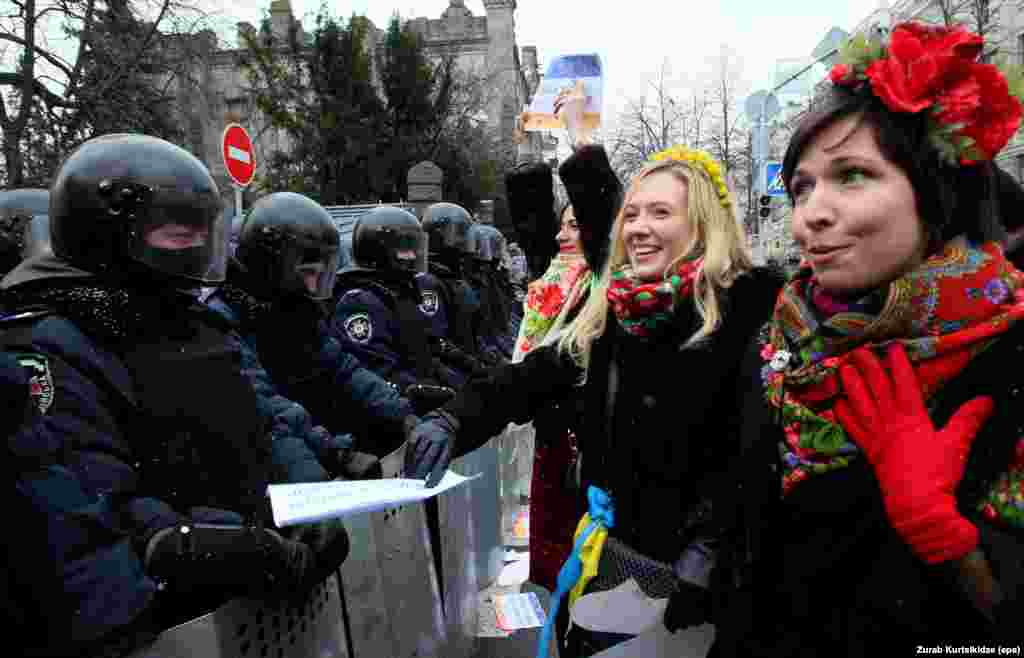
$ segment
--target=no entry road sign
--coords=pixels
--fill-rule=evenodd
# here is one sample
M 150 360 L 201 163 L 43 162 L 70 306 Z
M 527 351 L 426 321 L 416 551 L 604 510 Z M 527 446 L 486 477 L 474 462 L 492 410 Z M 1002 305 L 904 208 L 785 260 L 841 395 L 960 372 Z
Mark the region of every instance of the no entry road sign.
M 223 160 L 229 176 L 238 186 L 245 187 L 252 182 L 255 171 L 255 157 L 251 139 L 247 131 L 241 125 L 232 123 L 225 128 L 222 139 L 222 152 Z

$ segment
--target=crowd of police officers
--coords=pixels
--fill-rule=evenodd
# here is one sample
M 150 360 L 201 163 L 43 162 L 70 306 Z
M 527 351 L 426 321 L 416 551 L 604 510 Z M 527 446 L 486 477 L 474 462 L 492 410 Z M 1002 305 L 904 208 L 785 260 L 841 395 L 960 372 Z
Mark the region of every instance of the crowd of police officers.
M 22 238 L 2 247 L 8 257 L 0 294 L 0 427 L 8 441 L 4 465 L 14 493 L 9 506 L 2 603 L 16 656 L 127 656 L 173 625 L 209 612 L 233 597 L 298 597 L 339 568 L 349 552 L 349 538 L 338 520 L 275 530 L 266 493 L 267 484 L 381 477 L 380 458 L 395 451 L 421 419 L 451 398 L 470 375 L 511 358 L 522 292 L 510 283 L 505 238 L 454 203 L 435 203 L 418 218 L 399 207 L 381 206 L 363 215 L 354 226 L 350 261 L 327 210 L 303 195 L 279 191 L 259 199 L 238 228 L 234 247 L 218 188 L 206 167 L 187 151 L 155 137 L 121 134 L 90 139 L 70 155 L 55 174 L 49 191 L 0 192 L 7 216 L 34 216 Z

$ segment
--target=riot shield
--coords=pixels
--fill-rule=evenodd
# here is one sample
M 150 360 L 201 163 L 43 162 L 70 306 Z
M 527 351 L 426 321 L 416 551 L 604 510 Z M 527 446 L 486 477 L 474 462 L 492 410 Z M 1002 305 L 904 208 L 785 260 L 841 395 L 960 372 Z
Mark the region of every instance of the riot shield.
M 213 612 L 168 630 L 161 634 L 151 646 L 131 654 L 129 658 L 250 658 L 254 656 L 272 656 L 276 658 L 350 658 L 337 576 L 333 575 L 319 585 L 302 601 L 278 602 L 237 599 L 230 601 Z
M 382 656 L 398 658 L 423 658 L 449 656 L 444 650 L 444 618 L 423 505 L 417 504 L 345 518 L 352 549 L 341 571 L 354 658 L 376 658 Z M 384 477 L 395 477 L 401 472 L 405 450 L 404 446 L 382 459 Z

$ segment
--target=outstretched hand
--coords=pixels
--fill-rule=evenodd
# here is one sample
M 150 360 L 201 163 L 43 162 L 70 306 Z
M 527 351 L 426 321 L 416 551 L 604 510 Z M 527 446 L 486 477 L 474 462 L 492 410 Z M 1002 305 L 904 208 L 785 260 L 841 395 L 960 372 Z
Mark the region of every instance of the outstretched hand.
M 455 454 L 455 445 L 458 423 L 451 414 L 443 411 L 435 411 L 426 415 L 420 423 L 410 429 L 405 456 L 405 476 L 414 479 L 426 479 L 427 488 L 435 486 L 442 478 Z
M 978 397 L 962 405 L 945 426 L 938 430 L 931 421 L 913 368 L 902 345 L 896 344 L 889 348 L 884 367 L 880 359 L 867 348 L 861 348 L 851 353 L 848 361 L 838 369 L 845 396 L 835 404 L 835 413 L 842 426 L 872 464 L 882 492 L 888 517 L 894 528 L 921 559 L 932 564 L 963 557 L 978 545 L 978 529 L 959 514 L 954 493 L 963 476 L 968 451 L 976 436 L 992 413 L 993 403 L 990 397 Z

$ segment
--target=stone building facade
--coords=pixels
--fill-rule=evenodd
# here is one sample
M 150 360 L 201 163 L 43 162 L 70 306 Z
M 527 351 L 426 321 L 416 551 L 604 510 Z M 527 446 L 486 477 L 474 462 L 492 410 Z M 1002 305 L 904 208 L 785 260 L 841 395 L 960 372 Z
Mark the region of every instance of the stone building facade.
M 530 101 L 540 79 L 536 46 L 518 47 L 515 34 L 516 0 L 482 0 L 486 15 L 475 16 L 462 0 L 450 0 L 450 4 L 438 19 L 422 17 L 409 19 L 409 25 L 420 36 L 428 54 L 438 59 L 449 54 L 454 55 L 461 70 L 484 77 L 487 92 L 484 104 L 487 121 L 498 137 L 500 166 L 514 163 L 521 156 L 512 140 L 516 117 Z M 273 151 L 288 149 L 288 136 L 268 126 L 245 93 L 247 83 L 238 64 L 240 51 L 236 49 L 218 49 L 213 33 L 203 33 L 193 38 L 193 46 L 202 49 L 201 63 L 187 76 L 179 76 L 178 90 L 181 119 L 185 127 L 187 147 L 204 161 L 224 187 L 226 204 L 233 207 L 233 194 L 223 166 L 220 150 L 222 132 L 228 123 L 238 122 L 246 126 L 254 138 L 257 161 L 257 177 Z M 288 0 L 273 0 L 270 5 L 270 25 L 274 35 L 285 38 L 292 26 L 299 27 Z M 507 221 L 503 176 L 499 170 L 497 194 L 493 204 L 494 222 L 503 229 Z M 533 133 L 525 151 L 532 160 L 550 157 L 551 142 Z M 384 30 L 371 23 L 366 45 L 371 54 L 384 39 Z M 238 23 L 240 43 L 242 32 L 255 29 L 251 24 Z

